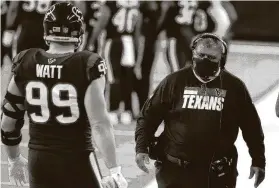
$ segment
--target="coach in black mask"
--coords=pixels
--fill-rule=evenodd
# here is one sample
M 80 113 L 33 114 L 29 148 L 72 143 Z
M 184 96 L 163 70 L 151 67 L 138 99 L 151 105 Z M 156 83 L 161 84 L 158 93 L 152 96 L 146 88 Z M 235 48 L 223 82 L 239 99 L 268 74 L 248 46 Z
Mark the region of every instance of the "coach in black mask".
M 151 158 L 156 160 L 155 164 L 156 168 L 156 178 L 159 188 L 235 188 L 237 175 L 237 151 L 234 145 L 240 128 L 245 141 L 247 144 L 252 161 L 250 179 L 255 173 L 255 188 L 264 180 L 265 174 L 265 156 L 264 137 L 259 117 L 247 89 L 245 85 L 241 80 L 225 70 L 225 66 L 227 51 L 226 43 L 214 35 L 208 33 L 197 36 L 192 43 L 193 61 L 191 67 L 186 67 L 167 76 L 159 85 L 154 92 L 150 99 L 147 100 L 138 119 L 135 133 L 136 147 L 136 161 L 139 168 L 148 173 L 145 163 Z M 164 122 L 164 131 L 157 139 L 154 135 L 161 122 Z

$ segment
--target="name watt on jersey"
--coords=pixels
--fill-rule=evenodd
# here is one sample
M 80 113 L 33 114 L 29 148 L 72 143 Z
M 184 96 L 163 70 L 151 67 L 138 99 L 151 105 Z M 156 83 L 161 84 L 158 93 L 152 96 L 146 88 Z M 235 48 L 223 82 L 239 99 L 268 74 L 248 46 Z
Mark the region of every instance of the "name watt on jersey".
M 40 78 L 52 78 L 61 79 L 61 71 L 63 67 L 63 65 L 50 65 L 40 64 L 36 64 L 36 76 Z
M 183 101 L 182 108 L 195 109 L 203 110 L 220 111 L 223 109 L 223 105 L 225 100 L 226 91 L 225 90 L 221 90 L 217 88 L 213 89 L 214 88 L 207 88 L 208 92 L 207 90 L 206 94 L 200 94 L 202 93 L 201 88 L 195 88 L 194 91 L 192 87 L 191 89 L 185 88 L 183 97 Z

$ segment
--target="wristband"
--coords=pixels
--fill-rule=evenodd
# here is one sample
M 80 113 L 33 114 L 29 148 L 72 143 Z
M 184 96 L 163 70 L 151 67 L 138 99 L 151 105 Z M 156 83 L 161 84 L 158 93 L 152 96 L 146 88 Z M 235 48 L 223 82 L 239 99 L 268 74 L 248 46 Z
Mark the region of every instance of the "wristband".
M 18 156 L 14 158 L 12 158 L 8 157 L 8 162 L 10 163 L 14 163 L 20 159 L 20 158 L 24 158 L 23 157 L 20 153 L 19 156 Z
M 118 167 L 110 168 L 110 172 L 112 175 L 115 174 L 121 174 L 121 166 L 116 166 Z

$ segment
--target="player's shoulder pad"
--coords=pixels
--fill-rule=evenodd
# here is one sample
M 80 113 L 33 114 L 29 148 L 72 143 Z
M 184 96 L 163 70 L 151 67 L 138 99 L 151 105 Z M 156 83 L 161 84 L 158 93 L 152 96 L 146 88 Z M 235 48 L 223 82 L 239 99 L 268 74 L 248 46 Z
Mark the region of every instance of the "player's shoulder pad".
M 12 71 L 14 72 L 17 67 L 22 64 L 23 61 L 22 60 L 27 56 L 32 56 L 32 54 L 34 54 L 41 49 L 37 48 L 32 48 L 30 49 L 29 49 L 22 51 L 15 56 L 12 61 L 13 65 L 12 66 Z
M 20 52 L 13 58 L 13 62 L 15 62 L 19 61 L 25 57 L 25 56 L 34 54 L 42 49 L 38 48 L 29 48 L 31 49 L 27 49 Z
M 13 72 L 15 73 L 18 68 L 21 64 L 22 60 L 27 53 L 28 53 L 29 49 L 22 51 L 15 56 L 12 61 L 12 72 Z
M 29 50 L 29 49 L 22 51 L 16 55 L 13 59 L 13 62 L 17 62 L 21 60 Z
M 88 79 L 91 81 L 99 78 L 106 75 L 107 71 L 107 67 L 104 59 L 99 55 L 95 53 L 89 52 L 91 53 L 87 60 L 87 71 Z

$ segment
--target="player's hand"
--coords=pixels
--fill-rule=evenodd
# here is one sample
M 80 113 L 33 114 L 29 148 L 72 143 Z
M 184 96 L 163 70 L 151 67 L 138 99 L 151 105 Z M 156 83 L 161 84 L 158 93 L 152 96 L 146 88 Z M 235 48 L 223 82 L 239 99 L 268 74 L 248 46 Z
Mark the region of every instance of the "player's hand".
M 2 38 L 2 44 L 6 47 L 10 47 L 12 43 L 15 32 L 12 30 L 7 30 L 5 31 L 4 32 Z
M 104 177 L 101 182 L 102 188 L 117 188 L 117 185 L 113 177 L 109 176 L 105 177 Z
M 8 159 L 9 165 L 9 176 L 10 182 L 14 185 L 18 186 L 22 186 L 28 182 L 28 163 L 27 159 L 26 159 L 21 155 L 20 154 L 17 158 L 13 159 Z
M 119 167 L 112 168 L 110 169 L 111 177 L 114 179 L 117 186 L 117 188 L 126 188 L 128 187 L 128 183 L 124 177 L 121 172 L 121 166 L 117 166 Z
M 88 44 L 86 48 L 87 50 L 93 52 L 95 49 L 94 45 L 92 44 Z
M 147 153 L 138 153 L 136 156 L 136 162 L 139 168 L 144 171 L 144 172 L 149 173 L 149 171 L 147 167 L 146 168 L 145 164 L 149 164 L 150 163 L 149 161 L 149 157 Z
M 265 178 L 265 170 L 259 167 L 255 167 L 253 165 L 250 169 L 250 174 L 249 179 L 252 179 L 255 174 L 255 180 L 254 187 L 257 188 L 262 182 Z

